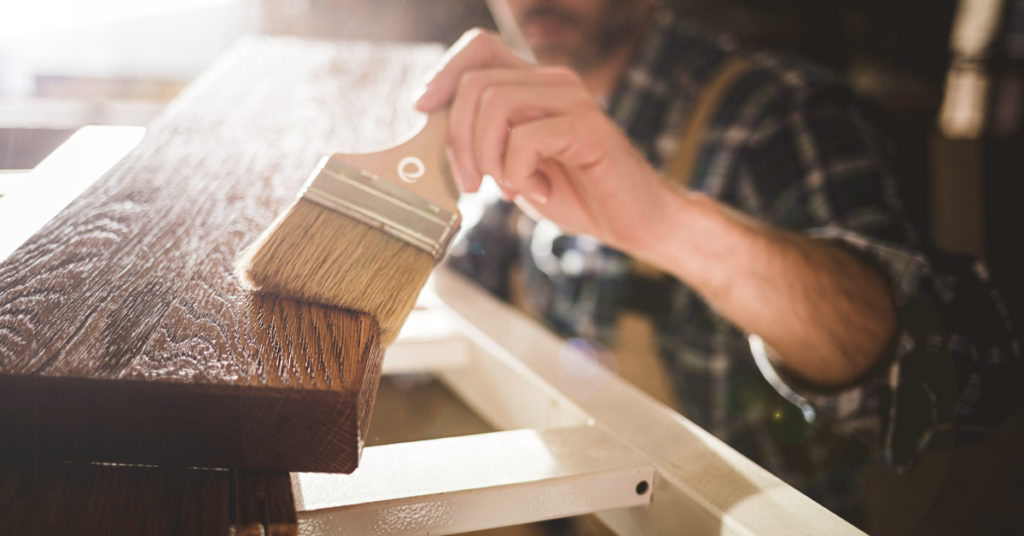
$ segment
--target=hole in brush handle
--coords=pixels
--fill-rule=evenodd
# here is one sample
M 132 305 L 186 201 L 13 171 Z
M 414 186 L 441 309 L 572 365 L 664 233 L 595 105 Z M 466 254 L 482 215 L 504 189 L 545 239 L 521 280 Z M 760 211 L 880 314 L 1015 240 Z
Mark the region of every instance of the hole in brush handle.
M 407 156 L 401 159 L 397 167 L 398 176 L 404 181 L 408 183 L 414 183 L 425 174 L 425 167 L 422 160 L 414 156 Z

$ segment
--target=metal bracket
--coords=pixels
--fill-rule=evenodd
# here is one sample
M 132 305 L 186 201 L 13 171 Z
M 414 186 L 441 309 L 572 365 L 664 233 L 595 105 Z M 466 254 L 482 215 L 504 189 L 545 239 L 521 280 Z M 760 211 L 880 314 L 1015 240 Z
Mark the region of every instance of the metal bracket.
M 431 372 L 495 429 L 510 431 L 365 448 L 360 468 L 351 475 L 293 475 L 298 502 L 300 533 L 308 536 L 334 534 L 444 534 L 525 523 L 546 518 L 593 513 L 617 534 L 855 535 L 863 533 L 680 415 L 622 379 L 529 318 L 442 265 L 420 299 L 433 307 L 414 311 L 395 344 L 385 353 L 385 373 Z

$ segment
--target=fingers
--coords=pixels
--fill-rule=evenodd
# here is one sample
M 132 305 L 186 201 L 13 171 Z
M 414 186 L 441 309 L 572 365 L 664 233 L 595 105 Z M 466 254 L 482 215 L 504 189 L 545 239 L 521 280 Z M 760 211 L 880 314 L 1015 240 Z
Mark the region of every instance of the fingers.
M 506 86 L 493 86 L 484 91 L 480 99 L 480 108 L 472 135 L 476 149 L 474 154 L 479 172 L 493 176 L 500 183 L 504 182 L 504 169 L 503 160 L 509 131 L 516 126 L 548 117 L 582 112 L 594 106 L 593 99 L 581 88 L 545 86 Z
M 572 133 L 578 128 L 569 117 L 560 117 L 537 120 L 514 128 L 508 135 L 507 149 L 504 158 L 504 179 L 501 184 L 503 189 L 511 193 L 518 194 L 545 203 L 550 193 L 550 183 L 546 180 L 539 180 L 538 171 L 543 160 L 558 156 L 567 150 Z
M 430 112 L 441 108 L 451 100 L 462 74 L 474 70 L 488 68 L 524 68 L 530 65 L 515 55 L 503 45 L 499 37 L 492 33 L 477 28 L 467 31 L 439 60 L 440 67 L 427 83 L 425 88 L 415 102 L 415 108 L 423 112 Z
M 453 162 L 464 182 L 460 184 L 464 191 L 476 191 L 484 172 L 497 176 L 500 171 L 501 147 L 506 129 L 520 122 L 567 110 L 572 107 L 594 102 L 580 85 L 575 75 L 564 69 L 543 68 L 539 69 L 492 69 L 471 71 L 463 74 L 458 83 L 450 114 L 449 143 L 455 158 Z M 483 155 L 487 155 L 488 169 L 481 169 Z
M 535 201 L 546 202 L 553 192 L 552 178 L 540 169 L 541 160 L 552 157 L 572 141 L 568 132 L 578 120 L 565 118 L 601 111 L 576 74 L 567 68 L 537 67 L 526 62 L 508 50 L 496 35 L 480 30 L 470 30 L 446 53 L 414 106 L 422 112 L 434 111 L 450 103 L 449 126 L 449 158 L 457 181 L 463 191 L 472 192 L 478 189 L 484 174 L 495 176 L 505 198 L 511 199 L 522 192 Z M 540 145 L 525 140 L 535 134 Z M 515 142 L 511 132 L 518 132 Z M 508 157 L 513 151 L 518 156 Z
M 522 83 L 531 75 L 527 70 L 502 68 L 468 71 L 459 77 L 449 116 L 449 144 L 455 157 L 454 163 L 465 182 L 460 184 L 464 191 L 473 192 L 478 188 L 482 176 L 475 157 L 476 147 L 473 136 L 480 107 L 480 98 L 487 88 L 494 85 Z
M 554 186 L 547 173 L 537 173 L 544 168 L 545 161 L 555 161 L 561 168 L 583 170 L 591 169 L 599 164 L 604 158 L 603 152 L 592 145 L 591 140 L 601 136 L 601 124 L 594 112 L 581 114 L 563 115 L 531 121 L 512 128 L 508 135 L 503 164 L 503 175 L 502 188 L 511 194 L 518 194 L 543 203 L 548 201 Z

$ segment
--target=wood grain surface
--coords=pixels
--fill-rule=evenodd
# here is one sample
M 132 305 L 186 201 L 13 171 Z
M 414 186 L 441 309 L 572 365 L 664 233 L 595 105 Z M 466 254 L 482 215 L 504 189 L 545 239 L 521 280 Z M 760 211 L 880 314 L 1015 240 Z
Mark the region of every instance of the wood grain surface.
M 178 469 L 90 464 L 44 464 L 35 466 L 0 468 L 0 522 L 4 534 L 41 536 L 79 534 L 111 536 L 160 536 L 185 535 L 206 536 L 251 535 L 288 536 L 297 534 L 297 523 L 289 474 L 226 470 Z
M 234 484 L 232 519 L 234 520 L 235 536 L 291 536 L 298 534 L 298 524 L 290 474 L 280 472 L 232 471 Z
M 290 39 L 250 38 L 234 47 L 192 84 L 152 126 L 137 148 L 0 265 L 0 462 L 53 459 L 303 471 L 348 472 L 356 467 L 378 383 L 382 355 L 374 319 L 356 313 L 243 292 L 231 273 L 239 252 L 290 203 L 321 156 L 333 152 L 357 152 L 384 148 L 407 135 L 421 119 L 411 111 L 411 93 L 441 50 L 435 46 L 316 43 Z

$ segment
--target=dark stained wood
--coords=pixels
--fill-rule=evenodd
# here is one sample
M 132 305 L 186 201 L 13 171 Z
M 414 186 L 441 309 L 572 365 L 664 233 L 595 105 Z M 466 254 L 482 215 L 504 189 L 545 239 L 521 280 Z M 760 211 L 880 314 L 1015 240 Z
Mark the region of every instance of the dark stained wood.
M 278 472 L 235 471 L 234 515 L 236 536 L 297 536 L 298 532 L 297 517 L 294 498 L 292 492 L 290 474 Z
M 290 536 L 297 534 L 297 517 L 288 473 L 198 469 L 176 469 L 98 464 L 39 464 L 34 466 L 0 468 L 0 525 L 4 534 L 41 536 L 78 534 L 83 535 L 124 536 L 228 536 L 232 529 L 237 536 L 248 534 Z
M 152 468 L 62 464 L 41 466 L 34 468 L 0 468 L 0 516 L 5 534 L 44 535 L 88 534 L 103 535 L 177 535 L 181 534 L 226 536 L 231 525 L 229 471 L 171 470 Z
M 320 43 L 262 38 L 241 42 L 189 87 L 150 128 L 142 144 L 0 265 L 0 461 L 78 460 L 302 471 L 348 472 L 355 468 L 376 393 L 382 355 L 373 319 L 352 312 L 245 293 L 231 274 L 237 254 L 292 200 L 322 154 L 373 150 L 393 145 L 417 124 L 409 104 L 412 88 L 440 52 L 440 47 Z

